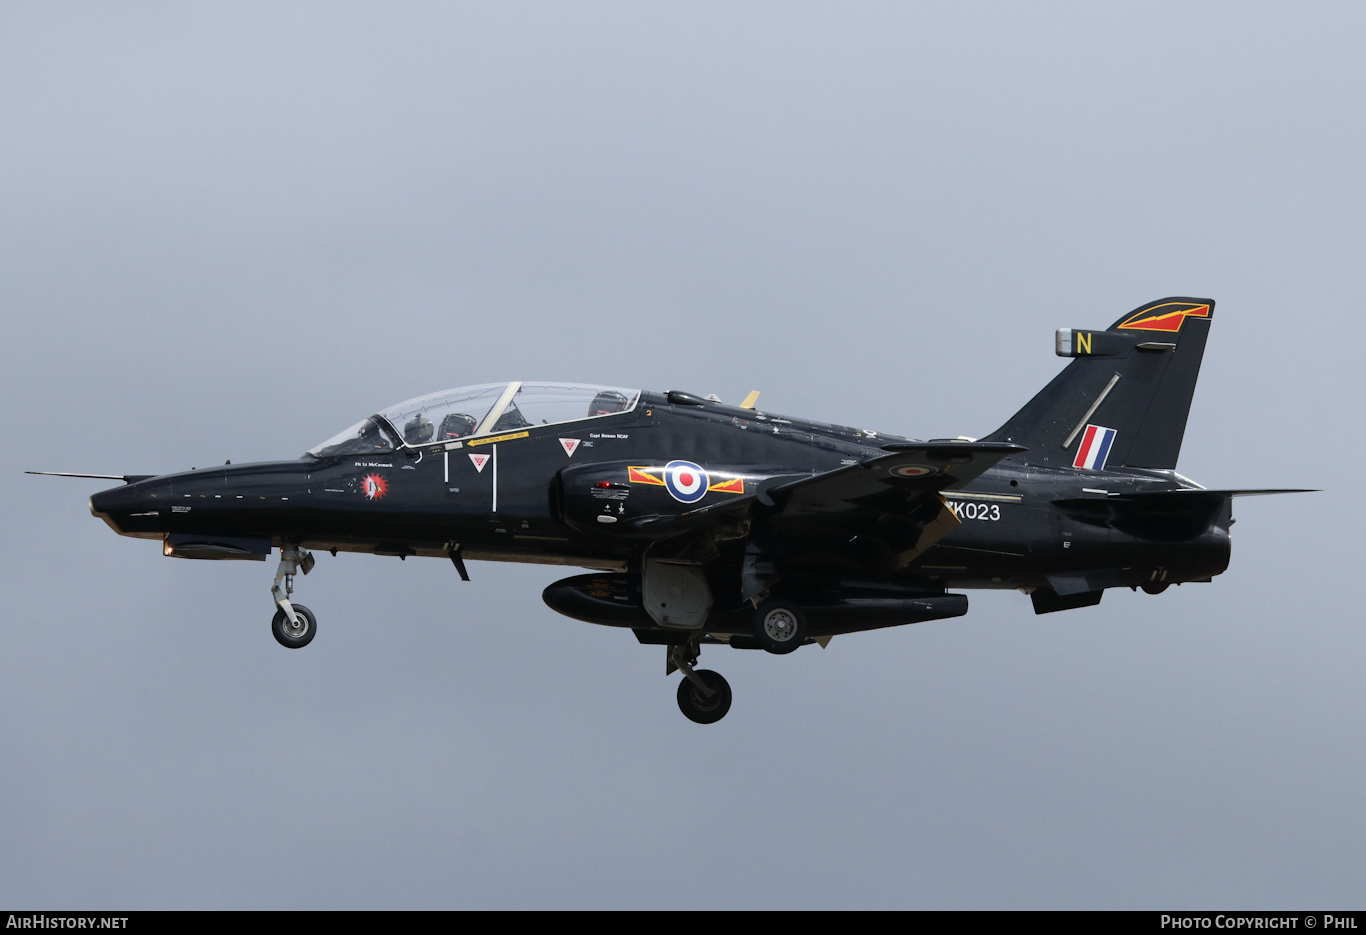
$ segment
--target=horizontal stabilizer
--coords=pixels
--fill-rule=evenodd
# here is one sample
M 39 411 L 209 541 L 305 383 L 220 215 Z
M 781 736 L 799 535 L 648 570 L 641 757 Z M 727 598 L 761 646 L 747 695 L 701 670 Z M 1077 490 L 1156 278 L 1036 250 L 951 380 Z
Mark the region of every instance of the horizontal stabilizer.
M 1084 522 L 1107 525 L 1139 538 L 1158 541 L 1189 541 L 1205 534 L 1216 525 L 1226 525 L 1230 517 L 1232 497 L 1287 493 L 1314 492 L 1309 490 L 1273 489 L 1209 490 L 1194 488 L 1171 489 L 1111 493 L 1105 496 L 1059 498 L 1051 501 L 1054 507 Z M 1065 595 L 1067 586 L 1053 582 L 1058 593 Z
M 1107 499 L 1114 501 L 1142 503 L 1163 499 L 1171 499 L 1175 502 L 1190 499 L 1225 499 L 1244 496 L 1258 496 L 1322 491 L 1311 489 L 1243 489 L 1211 490 L 1196 488 L 1182 488 L 1178 489 L 1110 493 Z

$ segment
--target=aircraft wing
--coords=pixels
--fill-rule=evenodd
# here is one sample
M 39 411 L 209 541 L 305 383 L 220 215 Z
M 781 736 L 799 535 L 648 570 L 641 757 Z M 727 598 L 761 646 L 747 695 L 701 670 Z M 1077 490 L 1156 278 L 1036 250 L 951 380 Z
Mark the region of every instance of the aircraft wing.
M 884 447 L 891 453 L 818 475 L 780 483 L 758 491 L 759 502 L 783 516 L 842 513 L 869 508 L 903 512 L 910 499 L 961 486 L 983 473 L 1007 455 L 1025 452 L 1025 448 L 1010 443 L 950 442 L 898 443 Z
M 808 532 L 871 534 L 886 541 L 903 566 L 961 524 L 937 493 L 968 483 L 1005 457 L 1027 449 L 1010 443 L 946 442 L 900 443 L 885 446 L 886 454 L 820 474 L 771 478 L 751 494 L 680 514 L 645 515 L 617 526 L 618 532 L 650 539 L 662 539 L 705 528 L 741 523 L 758 513 L 780 523 L 793 523 Z
M 1008 455 L 1021 453 L 1027 449 L 1009 442 L 956 442 L 898 443 L 884 447 L 890 453 L 819 475 L 778 484 L 758 492 L 759 503 L 771 507 L 775 523 L 791 526 L 795 534 L 869 537 L 884 542 L 897 568 L 904 567 L 962 524 L 938 493 L 967 484 Z

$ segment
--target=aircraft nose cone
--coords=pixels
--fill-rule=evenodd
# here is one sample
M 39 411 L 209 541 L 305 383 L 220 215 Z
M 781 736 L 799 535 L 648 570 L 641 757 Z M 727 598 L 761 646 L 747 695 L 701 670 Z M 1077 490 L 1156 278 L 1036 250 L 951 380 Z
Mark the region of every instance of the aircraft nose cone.
M 157 507 L 148 495 L 147 485 L 134 483 L 98 492 L 88 498 L 92 515 L 102 519 L 119 534 L 144 533 L 159 528 Z
M 92 514 L 97 516 L 108 515 L 114 511 L 131 507 L 135 499 L 130 493 L 129 485 L 94 493 L 89 499 L 89 503 Z

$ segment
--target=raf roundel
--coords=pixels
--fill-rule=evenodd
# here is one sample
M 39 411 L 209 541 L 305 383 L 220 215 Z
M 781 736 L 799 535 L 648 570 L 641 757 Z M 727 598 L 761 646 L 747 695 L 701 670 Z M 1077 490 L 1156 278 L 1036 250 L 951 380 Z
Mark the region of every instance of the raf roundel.
M 896 476 L 910 478 L 914 478 L 926 476 L 938 473 L 937 469 L 933 467 L 924 465 L 904 465 L 890 469 L 890 473 Z
M 665 485 L 670 495 L 681 502 L 688 503 L 696 502 L 704 497 L 708 489 L 709 479 L 707 472 L 698 465 L 688 461 L 676 460 L 668 463 L 664 470 Z

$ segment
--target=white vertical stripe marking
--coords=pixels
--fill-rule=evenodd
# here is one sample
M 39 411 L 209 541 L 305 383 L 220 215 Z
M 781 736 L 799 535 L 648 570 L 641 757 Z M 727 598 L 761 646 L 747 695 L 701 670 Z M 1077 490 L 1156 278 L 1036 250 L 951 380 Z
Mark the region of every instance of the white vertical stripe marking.
M 1121 377 L 1120 373 L 1116 372 L 1112 378 L 1064 441 L 1062 447 L 1066 450 L 1077 435 L 1100 406 Z

